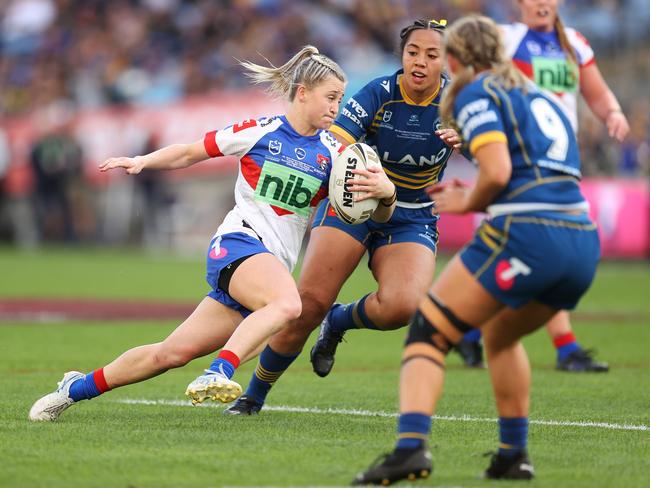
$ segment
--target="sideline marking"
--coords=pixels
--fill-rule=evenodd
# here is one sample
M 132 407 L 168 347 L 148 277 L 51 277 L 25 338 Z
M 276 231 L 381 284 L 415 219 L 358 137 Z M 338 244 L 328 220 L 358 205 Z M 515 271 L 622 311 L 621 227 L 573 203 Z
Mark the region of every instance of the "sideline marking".
M 325 409 L 317 408 L 282 406 L 270 406 L 264 405 L 264 411 L 270 411 L 300 413 L 344 415 L 391 418 L 398 417 L 397 413 L 363 410 L 329 408 Z M 530 419 L 529 424 L 534 425 L 579 427 L 588 428 L 598 428 L 610 430 L 645 431 L 650 431 L 650 426 L 645 425 L 623 424 L 584 421 L 536 420 Z M 173 406 L 192 407 L 191 401 L 173 400 L 124 399 L 113 401 L 117 403 L 139 405 L 154 405 Z M 433 416 L 434 420 L 445 421 L 497 423 L 498 419 L 464 416 Z M 225 405 L 211 404 L 198 405 L 198 407 L 223 409 Z

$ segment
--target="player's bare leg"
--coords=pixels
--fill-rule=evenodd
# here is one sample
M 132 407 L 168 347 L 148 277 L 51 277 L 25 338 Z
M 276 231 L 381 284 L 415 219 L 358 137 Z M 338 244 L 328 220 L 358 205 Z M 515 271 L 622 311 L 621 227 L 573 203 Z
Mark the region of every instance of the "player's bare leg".
M 274 255 L 267 253 L 261 253 L 250 257 L 241 263 L 232 276 L 228 292 L 231 297 L 246 308 L 254 311 L 241 321 L 227 341 L 219 355 L 205 372 L 188 385 L 186 393 L 194 403 L 199 403 L 208 398 L 225 403 L 232 401 L 241 395 L 242 390 L 239 384 L 231 379 L 242 358 L 248 357 L 262 345 L 267 342 L 270 336 L 299 316 L 301 311 L 301 301 L 293 278 L 284 265 Z
M 435 256 L 431 250 L 422 244 L 411 242 L 405 242 L 381 246 L 373 255 L 371 265 L 374 276 L 378 283 L 378 290 L 369 294 L 350 304 L 338 305 L 328 313 L 323 322 L 318 340 L 312 350 L 311 359 L 314 370 L 321 377 L 327 376 L 333 367 L 337 347 L 346 331 L 351 328 L 363 328 L 379 330 L 392 330 L 407 325 L 417 308 L 418 301 L 430 286 L 435 270 Z
M 258 413 L 261 409 L 268 393 L 274 384 L 293 362 L 302 349 L 310 334 L 321 321 L 333 303 L 343 284 L 356 267 L 365 251 L 365 247 L 352 237 L 336 228 L 328 227 L 316 227 L 312 232 L 301 272 L 298 287 L 302 302 L 302 314 L 270 338 L 268 345 L 261 353 L 256 371 L 252 375 L 247 391 L 225 413 L 237 415 L 249 415 Z

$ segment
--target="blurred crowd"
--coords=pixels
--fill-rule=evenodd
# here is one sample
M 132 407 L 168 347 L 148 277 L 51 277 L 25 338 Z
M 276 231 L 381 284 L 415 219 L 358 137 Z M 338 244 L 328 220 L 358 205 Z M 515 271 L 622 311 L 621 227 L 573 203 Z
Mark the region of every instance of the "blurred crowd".
M 306 43 L 315 44 L 324 52 L 340 62 L 353 79 L 365 80 L 395 63 L 394 53 L 399 29 L 415 17 L 454 19 L 467 12 L 481 11 L 501 22 L 516 20 L 516 1 L 477 0 L 81 0 L 4 0 L 0 5 L 0 87 L 0 113 L 7 115 L 21 114 L 55 101 L 66 100 L 79 109 L 126 102 L 165 103 L 187 95 L 227 87 L 242 86 L 242 77 L 232 59 L 249 59 L 258 53 L 279 64 Z M 650 14 L 646 0 L 575 0 L 566 2 L 565 13 L 567 24 L 579 26 L 601 53 L 647 39 Z
M 503 23 L 517 20 L 516 0 L 481 0 L 1 0 L 0 9 L 0 122 L 27 115 L 51 106 L 70 113 L 110 106 L 160 106 L 191 96 L 249 86 L 233 59 L 263 62 L 264 57 L 274 64 L 282 63 L 305 44 L 313 44 L 339 62 L 350 77 L 348 93 L 352 93 L 372 78 L 391 71 L 399 65 L 396 54 L 399 29 L 416 18 L 456 18 L 468 12 L 480 11 Z M 650 9 L 646 0 L 567 0 L 561 10 L 566 24 L 580 28 L 595 48 L 604 72 L 630 119 L 633 134 L 623 146 L 612 143 L 606 136 L 603 126 L 591 116 L 583 117 L 580 136 L 587 175 L 637 175 L 650 174 L 650 123 L 646 81 L 650 70 Z M 77 171 L 83 157 L 73 137 L 61 123 L 56 134 L 46 134 L 31 147 L 31 165 L 41 187 L 36 209 L 59 207 L 65 238 L 73 238 L 75 233 L 65 222 L 80 220 L 69 215 L 73 203 L 56 200 L 56 192 L 50 194 L 57 184 L 64 185 L 73 196 L 79 184 Z M 624 53 L 643 78 L 630 85 L 634 78 L 621 73 L 616 61 Z M 8 163 L 7 146 L 0 129 L 0 181 Z M 611 76 L 617 75 L 624 89 L 619 91 Z M 62 183 L 51 183 L 54 173 L 61 175 Z

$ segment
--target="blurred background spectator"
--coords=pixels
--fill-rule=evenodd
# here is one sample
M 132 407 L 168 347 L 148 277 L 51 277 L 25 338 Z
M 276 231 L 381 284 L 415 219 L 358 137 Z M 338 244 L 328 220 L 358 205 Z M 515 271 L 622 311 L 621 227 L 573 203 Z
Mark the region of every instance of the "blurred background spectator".
M 393 54 L 399 28 L 415 17 L 455 18 L 467 12 L 480 11 L 502 22 L 514 20 L 514 1 L 464 0 L 149 0 L 4 0 L 0 5 L 0 35 L 2 54 L 0 60 L 1 112 L 7 115 L 21 114 L 62 99 L 72 102 L 79 109 L 129 102 L 152 104 L 171 102 L 191 94 L 242 86 L 242 74 L 232 59 L 256 58 L 259 53 L 275 63 L 281 62 L 305 44 L 311 43 L 336 59 L 352 74 L 353 82 L 360 83 L 396 64 Z M 647 44 L 650 33 L 650 7 L 646 0 L 574 0 L 565 2 L 563 12 L 566 24 L 576 27 L 588 37 L 601 58 Z
M 138 154 L 153 144 L 197 138 L 204 131 L 238 120 L 236 94 L 252 101 L 250 88 L 235 60 L 250 59 L 259 63 L 263 56 L 276 65 L 283 62 L 305 44 L 313 44 L 339 62 L 349 75 L 348 96 L 371 79 L 399 67 L 396 54 L 399 29 L 417 17 L 454 19 L 468 12 L 480 11 L 503 23 L 516 20 L 516 1 L 477 0 L 1 0 L 0 11 L 0 184 L 4 190 L 5 212 L 0 202 L 0 238 L 9 234 L 26 244 L 36 242 L 26 218 L 25 196 L 33 192 L 32 205 L 41 236 L 73 241 L 79 240 L 172 242 L 174 233 L 187 224 L 174 221 L 175 209 L 186 206 L 194 191 L 166 183 L 169 175 L 144 177 L 133 183 L 117 178 L 108 188 L 94 168 L 105 156 Z M 650 80 L 650 3 L 646 0 L 566 0 L 561 11 L 566 24 L 580 29 L 590 41 L 606 79 L 617 95 L 632 123 L 632 135 L 623 147 L 607 139 L 604 126 L 583 113 L 580 134 L 586 175 L 636 177 L 649 174 L 650 106 L 647 87 Z M 73 121 L 62 123 L 50 134 L 45 134 L 41 114 L 61 109 L 73 114 Z M 55 153 L 65 168 L 65 183 L 53 184 L 43 167 L 54 164 L 49 158 Z M 159 108 L 185 104 L 199 99 L 192 111 L 159 115 Z M 86 198 L 80 183 L 84 181 L 103 191 Z M 60 201 L 61 218 L 52 220 L 52 201 Z M 207 112 L 207 105 L 225 112 L 223 117 Z M 9 176 L 2 157 L 15 167 Z M 259 113 L 270 113 L 273 107 L 263 105 Z M 227 201 L 214 197 L 213 203 Z M 242 112 L 250 116 L 250 107 Z

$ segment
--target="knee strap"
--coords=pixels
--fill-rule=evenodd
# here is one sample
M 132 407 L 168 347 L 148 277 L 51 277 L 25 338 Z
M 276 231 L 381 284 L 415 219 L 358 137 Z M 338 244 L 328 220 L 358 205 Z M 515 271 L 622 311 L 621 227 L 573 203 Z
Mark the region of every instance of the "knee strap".
M 434 295 L 428 292 L 428 297 L 433 303 L 443 314 L 452 325 L 464 335 L 474 329 L 471 325 L 461 320 Z
M 402 366 L 414 359 L 424 359 L 445 370 L 444 362 L 442 362 L 430 355 L 424 354 L 412 354 L 403 359 L 401 363 Z
M 405 343 L 406 348 L 405 353 L 405 360 L 411 355 L 406 355 L 407 350 L 412 348 L 419 343 L 425 343 L 433 347 L 442 353 L 443 360 L 453 345 L 446 336 L 437 329 L 427 318 L 420 309 L 418 309 L 410 324 L 408 334 Z
M 465 333 L 474 328 L 460 319 L 448 308 L 432 294 L 428 294 L 429 304 L 425 303 L 419 307 L 410 325 L 408 334 L 405 345 L 407 346 L 417 343 L 427 343 L 446 355 L 454 344 L 458 342 Z M 433 306 L 438 308 L 450 323 L 436 327 L 425 314 L 426 309 Z

